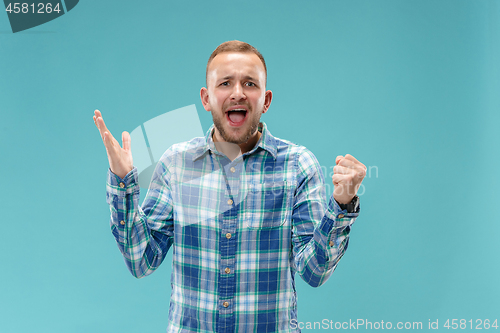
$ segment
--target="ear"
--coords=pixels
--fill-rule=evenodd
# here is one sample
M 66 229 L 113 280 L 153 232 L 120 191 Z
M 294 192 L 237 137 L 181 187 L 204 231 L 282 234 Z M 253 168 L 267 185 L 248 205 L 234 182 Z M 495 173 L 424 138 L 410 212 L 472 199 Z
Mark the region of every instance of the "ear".
M 204 87 L 202 87 L 200 91 L 200 95 L 201 101 L 205 110 L 210 112 L 211 110 L 210 104 L 209 101 L 208 89 Z
M 265 93 L 265 98 L 264 105 L 262 113 L 266 113 L 269 108 L 271 104 L 272 98 L 272 91 L 268 90 Z

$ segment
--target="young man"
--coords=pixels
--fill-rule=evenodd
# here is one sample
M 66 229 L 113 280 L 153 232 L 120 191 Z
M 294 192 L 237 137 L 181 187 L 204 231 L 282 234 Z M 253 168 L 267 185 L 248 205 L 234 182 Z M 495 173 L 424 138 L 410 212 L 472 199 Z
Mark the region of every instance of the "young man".
M 151 273 L 161 264 L 171 246 L 173 251 L 172 280 L 168 332 L 297 332 L 297 310 L 294 277 L 296 272 L 313 288 L 322 285 L 332 273 L 347 247 L 350 227 L 359 214 L 357 191 L 366 173 L 366 167 L 350 155 L 337 156 L 332 180 L 335 186 L 333 197 L 327 202 L 323 175 L 316 157 L 306 148 L 272 136 L 260 118 L 270 107 L 273 92 L 266 90 L 267 71 L 262 55 L 251 45 L 236 40 L 222 44 L 213 52 L 207 64 L 206 86 L 200 93 L 204 108 L 212 114 L 214 124 L 205 136 L 171 146 L 159 161 L 142 207 L 138 206 L 139 192 L 137 169 L 133 167 L 129 133 L 122 133 L 123 149 L 108 131 L 99 111 L 95 111 L 94 119 L 105 145 L 110 165 L 107 184 L 107 196 L 111 209 L 111 230 L 132 274 L 139 278 Z

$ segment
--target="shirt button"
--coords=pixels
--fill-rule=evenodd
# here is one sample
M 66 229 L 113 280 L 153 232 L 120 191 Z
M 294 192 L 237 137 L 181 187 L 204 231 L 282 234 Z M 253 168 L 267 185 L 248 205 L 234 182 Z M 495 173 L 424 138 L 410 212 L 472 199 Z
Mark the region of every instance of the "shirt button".
M 125 225 L 125 221 L 123 220 L 121 220 L 120 223 L 121 225 Z
M 232 205 L 233 203 L 234 202 L 230 199 L 227 201 L 228 205 Z
M 337 217 L 340 219 L 344 218 L 344 214 L 339 214 Z
M 230 170 L 233 174 L 236 170 L 234 167 L 231 167 Z
M 225 273 L 229 274 L 230 272 L 230 268 L 226 267 L 224 271 L 225 271 Z
M 330 247 L 333 247 L 334 246 L 334 242 L 332 241 L 329 242 Z
M 119 186 L 121 187 L 119 188 L 124 188 L 125 186 L 126 185 L 122 182 L 120 182 Z
M 229 304 L 226 300 L 223 304 L 223 305 L 226 309 L 229 305 Z
M 226 235 L 225 235 L 227 239 L 230 239 L 232 237 L 231 233 L 226 233 Z

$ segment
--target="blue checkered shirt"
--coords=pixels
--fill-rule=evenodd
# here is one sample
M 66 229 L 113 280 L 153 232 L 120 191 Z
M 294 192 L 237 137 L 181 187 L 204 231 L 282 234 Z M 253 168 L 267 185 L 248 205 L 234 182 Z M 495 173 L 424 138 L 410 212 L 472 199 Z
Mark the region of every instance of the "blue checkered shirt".
M 304 147 L 272 136 L 264 123 L 260 123 L 261 138 L 253 149 L 232 161 L 216 150 L 212 137 L 213 125 L 204 136 L 171 147 L 164 153 L 156 167 L 143 204 L 139 206 L 139 188 L 136 167 L 123 180 L 108 170 L 107 199 L 111 212 L 111 229 L 131 273 L 138 278 L 151 274 L 161 264 L 171 247 L 173 254 L 168 332 L 300 332 L 293 324 L 297 319 L 297 299 L 294 280 L 296 273 L 312 287 L 320 286 L 329 278 L 347 248 L 350 229 L 358 214 L 341 210 L 332 196 L 327 204 L 323 173 L 315 156 Z

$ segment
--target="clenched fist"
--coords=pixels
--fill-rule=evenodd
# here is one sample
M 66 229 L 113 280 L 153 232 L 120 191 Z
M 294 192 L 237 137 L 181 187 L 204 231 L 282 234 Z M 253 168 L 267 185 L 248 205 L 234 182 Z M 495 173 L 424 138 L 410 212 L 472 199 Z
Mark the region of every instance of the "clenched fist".
M 336 165 L 333 169 L 334 173 L 332 179 L 334 186 L 334 191 L 333 196 L 336 201 L 341 204 L 348 204 L 354 198 L 366 174 L 367 167 L 364 165 L 351 155 L 349 154 L 343 156 L 337 156 L 336 161 Z

